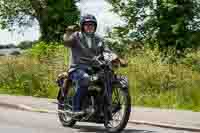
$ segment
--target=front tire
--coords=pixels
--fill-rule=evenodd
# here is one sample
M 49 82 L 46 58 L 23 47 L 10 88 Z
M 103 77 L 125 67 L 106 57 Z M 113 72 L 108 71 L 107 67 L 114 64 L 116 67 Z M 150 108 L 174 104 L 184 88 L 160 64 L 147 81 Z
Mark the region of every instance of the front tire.
M 112 100 L 112 108 L 117 108 L 119 107 L 114 107 L 116 104 L 116 106 L 120 104 L 120 105 L 123 109 L 123 114 L 121 119 L 115 120 L 115 117 L 116 113 L 120 113 L 118 112 L 122 109 L 118 109 L 118 111 L 116 112 L 117 111 L 112 112 L 112 121 L 111 119 L 108 123 L 104 123 L 104 125 L 107 129 L 109 133 L 110 132 L 113 133 L 122 131 L 126 126 L 128 122 L 131 110 L 131 99 L 130 95 L 128 91 L 128 89 L 116 88 L 113 89 Z M 115 101 L 115 97 L 116 95 L 116 100 L 120 100 L 120 97 L 123 97 L 124 101 L 124 103 L 117 101 Z M 118 123 L 115 127 L 114 122 L 115 122 L 117 121 Z
M 72 101 L 71 103 L 70 98 L 71 97 L 73 96 L 75 92 L 74 93 L 74 89 L 71 85 L 71 87 L 69 87 L 68 95 L 63 98 L 62 101 L 59 101 L 65 105 L 63 106 L 62 106 L 58 104 L 58 116 L 59 120 L 64 127 L 72 127 L 76 124 L 76 120 L 72 119 L 73 118 L 65 113 L 59 111 L 72 110 L 66 105 L 72 105 Z
M 64 127 L 73 127 L 76 123 L 77 122 L 65 114 L 60 112 L 58 112 L 58 114 L 59 120 Z M 64 112 L 64 110 L 65 109 L 61 108 L 58 107 L 59 110 L 63 110 Z

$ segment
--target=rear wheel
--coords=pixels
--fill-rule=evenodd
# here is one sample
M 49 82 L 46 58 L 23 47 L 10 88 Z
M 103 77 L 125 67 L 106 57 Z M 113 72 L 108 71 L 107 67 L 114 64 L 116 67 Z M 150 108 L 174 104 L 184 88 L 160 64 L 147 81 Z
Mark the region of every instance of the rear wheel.
M 69 127 L 73 127 L 76 123 L 76 120 L 72 119 L 72 116 L 71 116 L 66 113 L 63 112 L 67 111 L 71 111 L 72 109 L 72 98 L 75 92 L 73 87 L 71 87 L 73 86 L 69 87 L 68 95 L 65 97 L 64 97 L 63 101 L 59 101 L 64 104 L 61 104 L 63 105 L 58 104 L 58 114 L 59 120 L 63 126 Z
M 108 129 L 109 132 L 119 132 L 123 130 L 126 126 L 128 122 L 131 110 L 131 99 L 127 89 L 118 88 L 114 88 L 113 90 L 112 97 L 112 120 L 111 120 L 103 125 Z

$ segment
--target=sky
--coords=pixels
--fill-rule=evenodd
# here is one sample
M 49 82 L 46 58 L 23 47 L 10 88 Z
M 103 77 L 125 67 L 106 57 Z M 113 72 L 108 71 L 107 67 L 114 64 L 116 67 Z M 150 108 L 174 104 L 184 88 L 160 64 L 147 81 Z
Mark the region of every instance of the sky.
M 112 7 L 104 0 L 81 0 L 79 6 L 80 12 L 81 10 L 81 15 L 88 13 L 95 15 L 97 19 L 98 23 L 97 32 L 101 34 L 104 34 L 107 27 L 111 27 L 110 28 L 115 25 L 123 24 L 123 23 L 118 16 L 110 12 L 109 9 Z M 28 28 L 22 33 L 18 33 L 20 29 L 17 31 L 13 32 L 9 32 L 6 30 L 0 30 L 0 45 L 3 44 L 8 44 L 12 43 L 16 45 L 20 43 L 22 41 L 29 40 L 31 41 L 36 40 L 40 37 L 39 26 L 36 24 L 35 23 L 32 27 Z
M 4 45 L 12 43 L 16 45 L 20 43 L 21 41 L 30 40 L 30 41 L 37 40 L 39 37 L 40 36 L 39 29 L 38 25 L 34 24 L 36 25 L 33 25 L 33 27 L 28 28 L 22 32 L 19 33 L 20 29 L 16 31 L 12 32 L 10 32 L 6 30 L 0 30 L 0 45 Z

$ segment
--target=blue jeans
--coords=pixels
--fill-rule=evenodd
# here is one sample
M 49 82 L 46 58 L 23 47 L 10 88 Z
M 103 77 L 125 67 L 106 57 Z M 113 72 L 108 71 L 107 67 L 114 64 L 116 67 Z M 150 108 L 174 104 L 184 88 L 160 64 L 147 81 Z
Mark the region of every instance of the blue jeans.
M 73 98 L 72 103 L 73 109 L 71 110 L 76 111 L 80 111 L 81 109 L 81 102 L 86 95 L 87 95 L 89 83 L 89 76 L 86 72 L 86 70 L 83 66 L 83 68 L 79 68 L 74 71 L 70 73 L 69 78 L 73 81 L 71 82 L 75 83 L 75 90 L 76 92 Z

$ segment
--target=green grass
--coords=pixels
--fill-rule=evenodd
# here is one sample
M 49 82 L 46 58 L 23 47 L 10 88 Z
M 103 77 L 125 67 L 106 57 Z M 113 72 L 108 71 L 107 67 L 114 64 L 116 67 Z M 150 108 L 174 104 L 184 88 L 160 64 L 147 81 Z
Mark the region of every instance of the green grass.
M 170 108 L 181 109 L 186 109 L 196 111 L 200 111 L 200 68 L 200 53 L 193 53 L 189 54 L 185 59 L 181 60 L 179 64 L 174 65 L 164 64 L 160 63 L 160 58 L 153 52 L 147 49 L 147 51 L 127 57 L 130 65 L 126 68 L 121 68 L 118 72 L 121 74 L 127 75 L 129 79 L 129 89 L 131 94 L 132 100 L 132 104 L 134 105 L 150 107 Z M 67 55 L 68 50 L 64 49 L 64 47 L 60 45 L 48 45 L 42 42 L 36 46 L 32 49 L 26 52 L 22 55 L 17 57 L 0 57 L 0 93 L 4 93 L 16 95 L 29 95 L 38 97 L 42 97 L 55 98 L 58 90 L 55 81 L 58 74 L 66 70 L 68 60 L 66 55 Z
M 129 82 L 130 90 L 132 97 L 132 103 L 135 105 L 146 106 L 151 107 L 170 108 L 183 109 L 187 109 L 195 111 L 200 111 L 200 83 L 200 73 L 199 69 L 193 69 L 195 63 L 190 66 L 184 62 L 187 58 L 182 61 L 183 62 L 175 65 L 173 64 L 163 64 L 158 60 L 152 60 L 152 56 L 144 52 L 143 54 L 129 58 L 129 67 L 121 70 L 120 73 L 126 74 L 129 78 Z M 195 55 L 198 56 L 200 55 Z
M 40 43 L 30 50 L 25 52 L 23 55 L 19 56 L 15 56 L 1 57 L 0 62 L 0 91 L 1 93 L 5 93 L 17 95 L 30 95 L 34 96 L 41 97 L 55 98 L 58 90 L 57 87 L 56 82 L 56 78 L 59 73 L 66 70 L 67 64 L 65 64 L 66 60 L 64 57 L 64 53 L 68 51 L 66 51 L 63 46 L 57 45 L 51 45 L 49 46 L 45 44 L 41 43 Z

